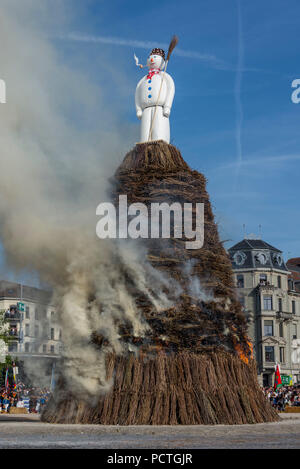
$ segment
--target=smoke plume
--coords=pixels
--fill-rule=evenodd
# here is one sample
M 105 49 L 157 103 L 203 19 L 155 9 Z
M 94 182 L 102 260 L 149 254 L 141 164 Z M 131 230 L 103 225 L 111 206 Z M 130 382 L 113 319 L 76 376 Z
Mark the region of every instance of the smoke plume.
M 2 0 L 0 8 L 1 77 L 7 84 L 7 104 L 0 106 L 1 172 L 0 197 L 0 236 L 8 265 L 16 271 L 24 269 L 38 273 L 40 280 L 48 284 L 54 291 L 53 299 L 58 309 L 60 322 L 63 332 L 63 371 L 66 382 L 74 393 L 95 395 L 108 389 L 110 383 L 106 382 L 104 357 L 91 342 L 91 334 L 96 331 L 107 339 L 108 349 L 122 354 L 125 350 L 119 335 L 119 324 L 129 324 L 134 334 L 140 336 L 146 333 L 148 326 L 142 320 L 126 287 L 127 278 L 152 301 L 154 308 L 166 307 L 168 300 L 160 291 L 165 280 L 147 264 L 142 262 L 138 251 L 130 246 L 97 239 L 95 231 L 96 221 L 95 211 L 99 202 L 107 200 L 108 180 L 124 154 L 136 139 L 134 127 L 124 124 L 105 101 L 105 90 L 92 83 L 84 72 L 62 62 L 56 48 L 47 38 L 47 26 L 64 15 L 60 2 L 32 0 Z M 111 68 L 111 74 L 121 74 Z M 92 124 L 85 126 L 85 119 Z

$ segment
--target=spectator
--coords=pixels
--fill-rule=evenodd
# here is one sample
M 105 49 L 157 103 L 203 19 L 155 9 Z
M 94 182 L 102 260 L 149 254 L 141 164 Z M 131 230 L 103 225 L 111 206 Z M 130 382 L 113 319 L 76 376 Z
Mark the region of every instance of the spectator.
M 11 389 L 8 390 L 4 387 L 0 388 L 0 412 L 9 412 L 11 407 L 23 408 L 27 408 L 27 412 L 40 413 L 50 397 L 50 393 L 49 389 L 45 388 L 46 389 L 25 386 L 21 381 Z
M 262 389 L 266 397 L 270 402 L 272 406 L 276 408 L 279 411 L 284 411 L 286 406 L 286 405 L 291 406 L 300 406 L 300 385 L 296 385 L 292 386 L 282 386 L 277 388 L 275 391 L 273 387 L 266 387 Z

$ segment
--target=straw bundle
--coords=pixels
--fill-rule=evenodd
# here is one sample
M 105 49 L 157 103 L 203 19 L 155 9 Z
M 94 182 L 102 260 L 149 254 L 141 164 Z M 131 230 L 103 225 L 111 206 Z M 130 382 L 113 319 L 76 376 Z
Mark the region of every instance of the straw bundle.
M 60 423 L 87 423 L 133 425 L 146 424 L 155 425 L 178 424 L 233 424 L 256 423 L 277 420 L 277 414 L 266 401 L 257 383 L 256 367 L 251 355 L 251 345 L 247 337 L 247 324 L 239 302 L 236 297 L 230 260 L 220 240 L 206 189 L 206 180 L 203 175 L 190 169 L 182 157 L 178 149 L 161 141 L 139 144 L 126 155 L 111 182 L 113 199 L 117 205 L 119 195 L 127 194 L 129 203 L 142 202 L 148 206 L 153 202 L 205 203 L 205 245 L 199 250 L 185 250 L 185 239 L 148 239 L 143 241 L 147 249 L 148 261 L 181 287 L 181 291 L 172 308 L 158 313 L 145 297 L 130 291 L 135 298 L 139 310 L 152 329 L 145 337 L 133 337 L 131 330 L 124 327 L 120 331 L 123 340 L 137 346 L 139 351 L 136 355 L 117 356 L 112 354 L 106 357 L 107 378 L 114 377 L 114 383 L 110 392 L 100 397 L 94 406 L 79 400 L 69 392 L 65 396 L 63 379 L 57 392 L 42 415 L 44 421 Z M 194 280 L 201 282 L 202 297 L 190 287 Z M 101 348 L 103 339 L 95 332 L 92 339 L 95 345 Z
M 248 366 L 238 358 L 228 353 L 195 354 L 186 352 L 170 355 L 160 352 L 153 358 L 142 356 L 136 357 L 132 354 L 126 357 L 118 357 L 111 355 L 107 357 L 107 377 L 114 375 L 114 387 L 108 394 L 100 397 L 96 405 L 92 406 L 70 394 L 67 398 L 60 399 L 59 395 L 52 399 L 42 416 L 42 420 L 52 423 L 71 423 L 113 425 L 192 425 L 203 424 L 207 425 L 222 424 L 251 424 L 277 420 L 277 414 L 266 401 L 262 391 L 257 387 L 256 370 L 253 360 Z

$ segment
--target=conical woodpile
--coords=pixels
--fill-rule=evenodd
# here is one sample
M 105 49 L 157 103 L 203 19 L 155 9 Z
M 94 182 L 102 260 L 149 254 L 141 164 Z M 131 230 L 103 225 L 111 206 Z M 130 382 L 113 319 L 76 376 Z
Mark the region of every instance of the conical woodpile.
M 196 352 L 213 350 L 221 348 L 230 351 L 239 348 L 244 354 L 246 359 L 252 354 L 246 338 L 247 325 L 235 292 L 230 260 L 220 241 L 206 187 L 206 179 L 201 173 L 191 170 L 183 159 L 178 149 L 161 141 L 138 145 L 126 155 L 112 182 L 113 186 L 114 201 L 117 206 L 119 195 L 127 194 L 128 203 L 142 202 L 148 206 L 153 202 L 182 203 L 192 203 L 194 212 L 196 203 L 204 203 L 204 245 L 199 249 L 185 249 L 186 238 L 156 239 L 142 240 L 147 247 L 148 259 L 152 265 L 176 281 L 183 291 L 177 301 L 176 307 L 153 316 L 151 306 L 144 298 L 137 298 L 144 315 L 152 327 L 154 343 L 158 343 L 161 336 L 167 337 L 167 344 L 160 342 L 161 347 L 173 350 L 192 350 Z M 196 295 L 199 289 L 205 294 L 200 297 Z M 194 282 L 200 282 L 199 288 L 193 288 Z
M 206 180 L 203 175 L 190 169 L 175 146 L 160 141 L 136 145 L 127 155 L 112 180 L 112 198 L 117 205 L 119 195 L 127 195 L 128 203 L 141 202 L 149 207 L 152 202 L 182 203 L 192 203 L 194 218 L 196 203 L 204 203 L 204 245 L 199 249 L 186 249 L 185 238 L 155 239 L 144 239 L 148 261 L 171 281 L 165 293 L 171 295 L 175 284 L 178 294 L 172 308 L 157 312 L 146 298 L 132 291 L 140 312 L 151 328 L 145 337 L 133 337 L 130 328 L 123 327 L 120 332 L 124 341 L 138 347 L 138 352 L 119 357 L 113 354 L 106 356 L 107 379 L 113 378 L 112 389 L 92 406 L 69 393 L 65 396 L 62 380 L 59 391 L 49 404 L 42 417 L 43 421 L 64 423 L 135 424 L 232 424 L 255 423 L 277 420 L 277 414 L 266 401 L 258 385 L 255 364 L 247 334 L 247 324 L 239 302 L 236 297 L 230 260 L 220 240 L 206 189 Z M 92 338 L 96 346 L 102 347 L 102 338 L 96 332 Z
M 114 376 L 114 385 L 112 390 L 100 399 L 94 407 L 84 401 L 80 401 L 70 394 L 67 397 L 52 399 L 41 419 L 53 423 L 71 423 L 117 425 L 189 425 L 204 424 L 208 425 L 221 424 L 251 424 L 277 420 L 277 415 L 267 402 L 257 384 L 255 364 L 251 361 L 248 365 L 232 354 L 220 352 L 200 354 L 181 352 L 169 355 L 159 351 L 153 359 L 142 355 L 136 357 L 132 354 L 126 357 L 107 356 L 107 367 L 108 377 Z

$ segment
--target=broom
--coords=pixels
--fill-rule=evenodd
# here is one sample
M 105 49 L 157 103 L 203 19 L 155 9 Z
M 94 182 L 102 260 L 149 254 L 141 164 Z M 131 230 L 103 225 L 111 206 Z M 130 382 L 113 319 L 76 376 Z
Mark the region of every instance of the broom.
M 155 111 L 153 117 L 149 134 L 148 142 L 151 140 L 152 136 L 152 132 L 155 119 L 157 110 L 157 105 L 159 101 L 163 83 L 164 81 L 165 75 L 170 57 L 172 52 L 176 46 L 178 42 L 178 37 L 174 34 L 170 43 L 168 51 L 167 58 L 165 63 L 163 75 L 161 83 L 157 100 L 155 107 Z

